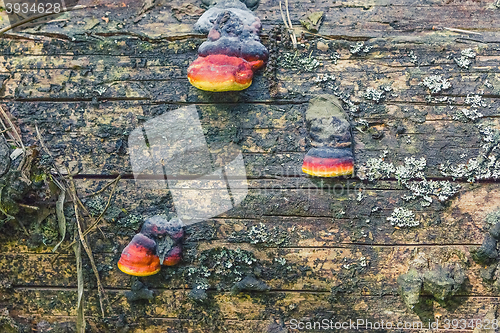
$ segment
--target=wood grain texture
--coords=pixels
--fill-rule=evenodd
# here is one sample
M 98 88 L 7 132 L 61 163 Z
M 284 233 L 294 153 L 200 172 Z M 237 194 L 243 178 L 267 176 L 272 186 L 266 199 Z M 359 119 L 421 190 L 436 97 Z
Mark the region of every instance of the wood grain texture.
M 393 0 L 347 1 L 289 1 L 291 19 L 300 41 L 298 50 L 288 49 L 284 33 L 277 42 L 269 31 L 282 23 L 277 0 L 263 0 L 255 13 L 263 22 L 262 42 L 281 57 L 289 53 L 293 59 L 317 59 L 319 66 L 310 71 L 290 68 L 282 58 L 275 63 L 275 73 L 257 73 L 251 88 L 239 93 L 215 94 L 195 90 L 186 80 L 186 70 L 205 37 L 192 30 L 198 16 L 183 12 L 184 1 L 157 0 L 143 12 L 143 2 L 120 1 L 80 1 L 89 8 L 67 12 L 53 21 L 35 22 L 7 32 L 0 40 L 0 102 L 6 106 L 20 130 L 25 145 L 37 145 L 36 124 L 64 174 L 64 164 L 75 174 L 78 192 L 94 217 L 104 208 L 110 189 L 95 197 L 89 195 L 122 174 L 104 221 L 88 236 L 109 301 L 105 319 L 101 318 L 95 282 L 89 261 L 84 257 L 85 285 L 85 311 L 90 332 L 294 332 L 290 321 L 347 320 L 422 321 L 425 325 L 434 320 L 495 318 L 500 296 L 494 281 L 485 281 L 485 267 L 473 261 L 473 252 L 480 246 L 489 227 L 484 218 L 500 208 L 500 184 L 493 180 L 471 183 L 444 177 L 439 166 L 447 161 L 455 165 L 480 155 L 484 141 L 477 125 L 484 124 L 499 128 L 500 80 L 499 75 L 500 11 L 492 1 Z M 248 180 L 248 194 L 241 204 L 219 216 L 188 226 L 183 263 L 141 280 L 154 294 L 153 300 L 128 301 L 126 295 L 135 280 L 116 269 L 120 253 L 141 226 L 143 217 L 175 210 L 170 188 L 156 190 L 139 186 L 133 179 L 128 139 L 131 132 L 153 118 L 186 105 L 196 105 L 210 151 L 215 158 L 229 142 L 241 146 Z M 56 237 L 54 213 L 38 224 L 21 217 L 32 236 L 25 236 L 9 223 L 0 234 L 0 308 L 7 308 L 11 317 L 34 331 L 73 329 L 76 319 L 76 270 L 73 253 L 65 248 L 58 257 L 51 252 Z M 384 160 L 400 167 L 407 157 L 425 158 L 427 165 L 422 174 L 430 180 L 447 180 L 461 188 L 450 200 L 440 203 L 434 195 L 431 206 L 423 207 L 418 200 L 403 200 L 411 192 L 394 177 L 372 182 L 355 178 L 322 180 L 306 177 L 301 173 L 302 158 L 309 146 L 304 114 L 309 98 L 324 93 L 340 95 L 357 109 L 349 111 L 353 127 L 356 167 L 388 151 Z M 465 271 L 466 285 L 444 305 L 424 294 L 419 309 L 408 309 L 398 293 L 397 277 L 412 267 L 430 267 L 457 262 Z M 387 219 L 398 206 L 412 210 L 420 225 L 414 228 L 394 228 Z M 458 109 L 472 109 L 466 97 L 480 95 L 483 104 L 476 109 L 484 116 L 475 122 L 462 122 L 453 118 Z M 326 13 L 317 37 L 307 33 L 298 22 L 306 13 L 322 10 Z M 246 291 L 234 293 L 234 283 L 245 276 L 255 275 L 269 287 L 268 292 Z M 421 81 L 432 75 L 440 75 L 451 83 L 451 88 L 431 96 Z M 467 47 L 477 54 L 468 67 L 460 67 L 456 60 Z M 206 302 L 190 297 L 191 288 L 207 282 Z M 54 209 L 54 199 L 36 198 L 29 202 L 46 212 Z M 384 86 L 392 88 L 378 101 L 364 97 L 370 88 L 381 92 Z M 361 41 L 371 49 L 355 55 L 349 50 Z M 67 204 L 68 236 L 75 220 Z M 0 11 L 0 29 L 8 24 L 5 12 Z M 316 47 L 319 40 L 330 46 L 325 52 Z M 72 240 L 67 236 L 62 248 Z M 201 8 L 201 0 L 192 3 Z

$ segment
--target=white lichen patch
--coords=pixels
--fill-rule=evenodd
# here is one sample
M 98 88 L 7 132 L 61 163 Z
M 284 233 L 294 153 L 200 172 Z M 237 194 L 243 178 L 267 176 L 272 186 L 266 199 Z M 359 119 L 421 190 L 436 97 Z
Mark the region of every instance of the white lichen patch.
M 334 92 L 335 96 L 339 97 L 345 104 L 346 105 L 349 112 L 354 113 L 358 112 L 359 110 L 359 106 L 355 104 L 350 100 L 350 96 L 349 95 L 341 94 L 337 94 L 337 92 Z
M 418 199 L 423 199 L 420 203 L 422 207 L 429 206 L 433 200 L 431 196 L 437 197 L 439 202 L 444 202 L 457 193 L 460 188 L 460 185 L 453 185 L 447 181 L 439 181 L 427 180 L 423 172 L 426 167 L 426 162 L 425 158 L 416 159 L 413 157 L 405 158 L 405 165 L 398 166 L 395 173 L 398 180 L 407 189 L 411 191 L 411 195 L 404 195 L 403 199 L 407 201 Z M 420 181 L 410 181 L 413 179 L 423 179 Z
M 342 208 L 341 210 L 340 210 L 336 212 L 335 211 L 334 217 L 339 219 L 344 217 L 346 213 Z
M 370 87 L 369 86 L 363 96 L 365 99 L 373 101 L 378 104 L 381 101 L 386 98 L 386 92 L 382 90 L 378 90 Z
M 467 57 L 472 59 L 476 57 L 476 53 L 474 52 L 472 48 L 468 48 L 461 51 L 461 56 Z
M 328 89 L 332 91 L 333 94 L 341 100 L 344 104 L 345 110 L 351 113 L 355 113 L 359 111 L 359 106 L 355 104 L 351 101 L 351 92 L 341 91 L 339 86 L 335 83 L 340 81 L 336 81 L 336 77 L 332 75 L 326 74 L 318 74 L 316 78 L 314 79 L 314 83 L 320 86 L 324 89 Z
M 475 109 L 468 109 L 464 108 L 460 110 L 456 110 L 452 117 L 453 120 L 455 120 L 463 122 L 475 121 L 483 117 L 483 114 L 479 112 Z
M 422 207 L 429 206 L 433 201 L 432 196 L 437 197 L 438 201 L 443 202 L 447 200 L 457 193 L 460 188 L 460 185 L 453 185 L 447 181 L 439 181 L 427 180 L 423 171 L 425 170 L 427 161 L 423 157 L 419 159 L 412 157 L 405 158 L 404 164 L 396 167 L 392 164 L 384 161 L 388 152 L 384 150 L 384 154 L 377 158 L 370 159 L 363 165 L 361 165 L 358 171 L 358 177 L 363 180 L 367 179 L 371 181 L 378 179 L 395 177 L 404 188 L 412 192 L 408 195 L 404 195 L 403 199 L 407 201 L 417 199 L 423 199 L 420 203 Z
M 447 79 L 444 78 L 440 75 L 430 75 L 432 76 L 425 77 L 423 81 L 419 84 L 430 90 L 431 94 L 436 94 L 440 93 L 440 92 L 451 88 L 452 86 L 451 82 Z
M 342 57 L 341 56 L 337 51 L 333 51 L 330 55 L 330 57 L 328 57 L 332 60 L 332 64 L 336 65 L 338 60 Z
M 366 257 L 360 257 L 359 260 L 359 265 L 362 267 L 367 267 L 368 263 Z
M 382 155 L 377 158 L 370 158 L 365 164 L 360 166 L 358 172 L 358 177 L 363 180 L 368 179 L 369 181 L 373 181 L 377 179 L 390 178 L 392 173 L 394 173 L 396 170 L 392 163 L 388 163 L 384 161 L 389 151 L 384 151 Z
M 363 133 L 367 130 L 368 130 L 369 126 L 369 122 L 366 120 L 361 118 L 356 120 L 356 123 L 354 127 L 355 128 L 360 132 Z
M 472 158 L 467 161 L 467 163 L 462 163 L 455 166 L 452 165 L 448 162 L 441 164 L 440 168 L 441 172 L 444 176 L 448 176 L 453 178 L 453 180 L 460 179 L 466 179 L 470 182 L 474 182 L 480 179 L 496 179 L 500 178 L 500 162 L 495 156 L 491 156 L 485 161 L 481 161 L 477 158 Z
M 395 173 L 396 177 L 398 181 L 403 182 L 410 179 L 419 178 L 425 178 L 423 171 L 426 166 L 426 161 L 424 157 L 417 160 L 413 157 L 406 157 L 404 163 L 404 164 L 397 167 Z
M 465 100 L 465 104 L 469 105 L 473 108 L 487 107 L 488 105 L 482 100 L 482 96 L 477 94 L 473 95 L 468 94 Z
M 347 270 L 358 267 L 362 269 L 367 267 L 369 264 L 369 263 L 366 257 L 363 256 L 361 257 L 355 261 L 353 261 L 353 259 L 345 257 L 344 256 L 343 260 L 345 263 L 341 267 Z
M 274 258 L 275 261 L 279 264 L 283 266 L 286 265 L 286 259 L 281 257 L 282 258 Z
M 269 228 L 261 222 L 257 225 L 251 227 L 248 233 L 248 239 L 251 244 L 268 244 L 268 243 L 280 246 L 286 244 L 288 241 L 289 236 L 287 232 L 283 230 L 281 230 L 275 226 L 273 228 Z
M 481 134 L 483 135 L 482 140 L 486 143 L 484 144 L 483 144 L 482 148 L 487 151 L 492 152 L 496 150 L 498 153 L 500 142 L 500 131 L 497 129 L 492 127 L 484 126 L 479 125 L 479 129 Z
M 382 91 L 377 90 L 373 88 L 369 87 L 364 94 L 364 98 L 370 100 L 374 101 L 377 103 L 379 103 L 385 96 L 384 92 Z
M 455 63 L 460 67 L 466 69 L 468 69 L 472 63 L 472 60 L 476 57 L 476 53 L 470 48 L 468 48 L 461 51 L 461 56 L 458 58 L 454 58 Z
M 249 232 L 249 238 L 251 239 L 251 243 L 253 244 L 264 243 L 268 241 L 269 233 L 267 228 L 265 224 L 261 223 L 258 225 L 252 226 Z
M 403 208 L 397 207 L 399 208 L 395 208 L 390 217 L 387 217 L 387 220 L 390 221 L 393 226 L 401 228 L 404 227 L 414 227 L 420 225 L 419 221 L 415 220 L 415 216 L 413 212 L 405 208 Z
M 440 166 L 441 173 L 445 176 L 452 177 L 452 179 L 466 179 L 470 182 L 474 182 L 481 179 L 500 179 L 500 130 L 486 126 L 479 126 L 479 127 L 483 142 L 482 149 L 478 156 L 470 159 L 465 163 L 461 163 L 454 166 L 448 161 Z
M 457 193 L 461 186 L 452 184 L 448 181 L 429 181 L 425 179 L 419 182 L 408 182 L 404 185 L 411 191 L 411 195 L 406 195 L 402 198 L 407 201 L 412 200 L 418 199 L 422 199 L 421 206 L 425 207 L 430 205 L 433 200 L 430 195 L 436 196 L 440 202 L 444 202 Z
M 327 73 L 323 74 L 318 74 L 314 81 L 316 83 L 322 83 L 330 81 L 333 81 L 337 78 L 333 75 L 331 75 Z
M 354 55 L 360 55 L 358 54 L 368 53 L 372 48 L 372 46 L 365 46 L 365 43 L 361 41 L 355 44 L 350 46 L 350 53 Z
M 415 55 L 413 50 L 410 51 L 408 56 L 410 57 L 410 62 L 414 64 L 414 65 L 418 65 L 418 59 L 416 55 Z

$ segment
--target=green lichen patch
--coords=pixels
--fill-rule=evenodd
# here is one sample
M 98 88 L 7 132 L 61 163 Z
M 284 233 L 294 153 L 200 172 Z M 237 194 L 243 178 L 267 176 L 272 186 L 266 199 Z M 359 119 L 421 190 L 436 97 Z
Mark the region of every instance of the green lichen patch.
M 491 213 L 486 216 L 485 221 L 486 226 L 489 230 L 486 234 L 480 247 L 472 250 L 472 256 L 475 261 L 483 266 L 492 265 L 496 267 L 498 263 L 499 255 L 498 247 L 498 243 L 500 239 L 500 211 L 498 210 Z
M 495 281 L 495 273 L 497 269 L 497 264 L 495 264 L 486 266 L 480 268 L 480 277 L 482 278 L 483 282 L 490 283 L 496 282 Z
M 111 201 L 109 206 L 107 205 L 108 199 L 100 195 L 98 195 L 93 197 L 82 200 L 88 210 L 90 214 L 93 218 L 97 218 L 103 214 L 103 218 L 107 221 L 116 222 L 124 216 L 125 212 Z
M 208 284 L 196 284 L 191 290 L 188 295 L 188 297 L 192 300 L 196 302 L 202 303 L 206 301 L 208 297 L 206 290 L 209 288 Z
M 132 283 L 131 290 L 124 293 L 128 301 L 131 302 L 142 300 L 149 300 L 153 299 L 153 291 L 149 290 L 146 285 L 144 285 L 141 281 L 137 280 L 136 280 Z
M 490 234 L 486 234 L 482 244 L 479 248 L 472 251 L 473 259 L 477 262 L 484 265 L 492 264 L 498 260 L 497 240 L 493 238 Z
M 295 53 L 291 53 L 287 52 L 283 53 L 278 59 L 278 63 L 282 68 L 291 69 L 297 71 L 298 73 L 303 72 L 312 72 L 322 65 L 319 60 L 312 56 L 312 51 L 309 55 L 301 53 L 297 51 Z
M 203 251 L 198 258 L 198 266 L 187 267 L 187 278 L 197 284 L 208 281 L 215 282 L 217 290 L 230 290 L 236 282 L 242 280 L 244 276 L 253 273 L 253 269 L 257 264 L 257 260 L 251 252 L 237 248 L 235 250 L 222 247 Z
M 117 220 L 117 225 L 121 226 L 121 227 L 130 229 L 134 230 L 138 230 L 141 225 L 144 221 L 144 219 L 141 215 L 133 213 L 130 213 L 125 216 Z
M 459 265 L 452 265 L 448 266 L 438 266 L 431 270 L 427 271 L 423 274 L 423 290 L 431 294 L 439 301 L 447 301 L 461 289 L 462 289 L 466 278 L 464 270 Z
M 0 178 L 0 209 L 4 216 L 4 220 L 0 220 L 0 226 L 4 223 L 10 220 L 14 220 L 14 215 L 18 214 L 20 209 L 17 202 L 20 201 L 29 189 L 29 181 L 22 175 L 21 171 L 17 170 L 9 170 L 5 175 Z
M 30 330 L 25 326 L 18 323 L 11 317 L 10 318 L 9 311 L 6 309 L 2 309 L 0 315 L 0 332 L 5 333 L 28 333 Z
M 106 206 L 106 201 L 103 197 L 99 196 L 97 196 L 83 202 L 86 204 L 86 205 L 92 217 L 96 217 L 100 215 L 104 210 Z
M 179 317 L 198 320 L 214 330 L 224 324 L 224 318 L 218 303 L 215 299 L 217 295 L 213 289 L 219 292 L 227 291 L 237 295 L 244 293 L 252 293 L 252 302 L 263 304 L 271 310 L 278 307 L 277 303 L 284 297 L 278 293 L 265 293 L 269 288 L 264 281 L 274 279 L 286 282 L 297 279 L 306 274 L 307 268 L 302 269 L 296 265 L 288 264 L 284 258 L 278 257 L 271 261 L 257 259 L 252 252 L 238 248 L 234 249 L 223 247 L 218 247 L 202 251 L 191 258 L 191 265 L 180 268 L 179 274 L 192 289 L 188 292 L 188 298 L 193 306 L 181 305 L 186 308 L 179 313 Z
M 252 225 L 251 227 L 244 230 L 232 233 L 227 239 L 231 242 L 238 242 L 236 243 L 244 242 L 259 245 L 266 247 L 282 247 L 288 244 L 290 239 L 290 235 L 288 231 L 284 230 L 277 226 L 270 228 L 262 222 L 257 225 Z
M 404 302 L 408 307 L 408 308 L 413 309 L 414 306 L 419 303 L 421 294 L 423 281 L 420 273 L 416 269 L 412 268 L 405 274 L 398 276 L 397 281 L 398 287 L 398 291 Z
M 59 239 L 59 230 L 57 220 L 55 215 L 50 215 L 41 223 L 40 224 L 40 228 L 42 235 L 42 241 L 44 245 L 49 246 L 56 244 Z
M 255 287 L 253 291 L 262 291 L 268 288 L 264 287 L 267 281 L 279 281 L 282 283 L 292 283 L 298 279 L 305 276 L 310 269 L 309 267 L 287 262 L 287 260 L 278 254 L 273 254 L 274 258 L 270 260 L 257 259 L 252 252 L 238 248 L 234 249 L 223 247 L 218 247 L 203 251 L 191 257 L 185 255 L 185 262 L 192 262 L 187 266 L 174 267 L 168 271 L 172 271 L 168 278 L 181 279 L 191 287 L 194 300 L 199 296 L 205 298 L 199 288 L 208 291 L 215 289 L 218 291 L 225 291 L 244 290 L 251 291 L 251 284 Z M 185 253 L 190 251 L 185 248 Z
M 412 268 L 405 274 L 400 275 L 397 280 L 398 286 L 398 292 L 409 309 L 419 312 L 425 303 L 424 299 L 426 295 L 430 295 L 439 303 L 446 308 L 455 305 L 452 297 L 465 287 L 466 277 L 464 269 L 459 264 L 446 264 L 442 265 L 437 265 L 431 269 L 427 269 L 420 270 Z
M 318 12 L 314 12 L 308 15 L 303 19 L 300 20 L 300 23 L 308 30 L 315 33 L 318 32 L 319 28 L 320 25 L 324 15 L 324 12 L 320 11 Z
M 359 280 L 356 276 L 348 275 L 343 278 L 341 282 L 335 283 L 332 287 L 330 291 L 329 301 L 332 303 L 336 303 L 341 302 L 345 295 L 351 294 L 360 287 L 358 286 Z

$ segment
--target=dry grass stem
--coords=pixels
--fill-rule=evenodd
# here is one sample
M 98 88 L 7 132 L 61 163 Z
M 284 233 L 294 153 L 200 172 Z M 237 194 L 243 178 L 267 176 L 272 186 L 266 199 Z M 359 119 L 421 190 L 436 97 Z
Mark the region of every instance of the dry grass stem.
M 298 48 L 297 47 L 297 39 L 295 33 L 293 29 L 293 26 L 291 22 L 288 7 L 288 0 L 285 0 L 286 11 L 287 15 L 287 19 L 286 19 L 282 9 L 281 0 L 280 0 L 279 4 L 281 16 L 284 24 L 286 28 L 287 28 L 291 38 L 294 49 Z

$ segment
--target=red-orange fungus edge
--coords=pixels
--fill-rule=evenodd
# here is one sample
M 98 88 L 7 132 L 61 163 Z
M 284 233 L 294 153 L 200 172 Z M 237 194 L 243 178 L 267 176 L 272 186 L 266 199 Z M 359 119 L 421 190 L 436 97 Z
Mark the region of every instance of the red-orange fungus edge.
M 136 234 L 130 243 L 125 248 L 122 252 L 122 254 L 118 263 L 118 268 L 123 272 L 130 275 L 139 276 L 146 276 L 153 275 L 159 272 L 161 268 L 159 257 L 154 252 L 155 246 L 155 242 L 142 234 Z
M 249 62 L 241 58 L 217 54 L 215 55 L 209 55 L 205 57 L 199 57 L 188 67 L 188 78 L 190 83 L 194 86 L 202 90 L 215 92 L 232 91 L 238 91 L 246 89 L 251 85 L 254 71 L 264 66 L 264 60 L 258 60 Z

